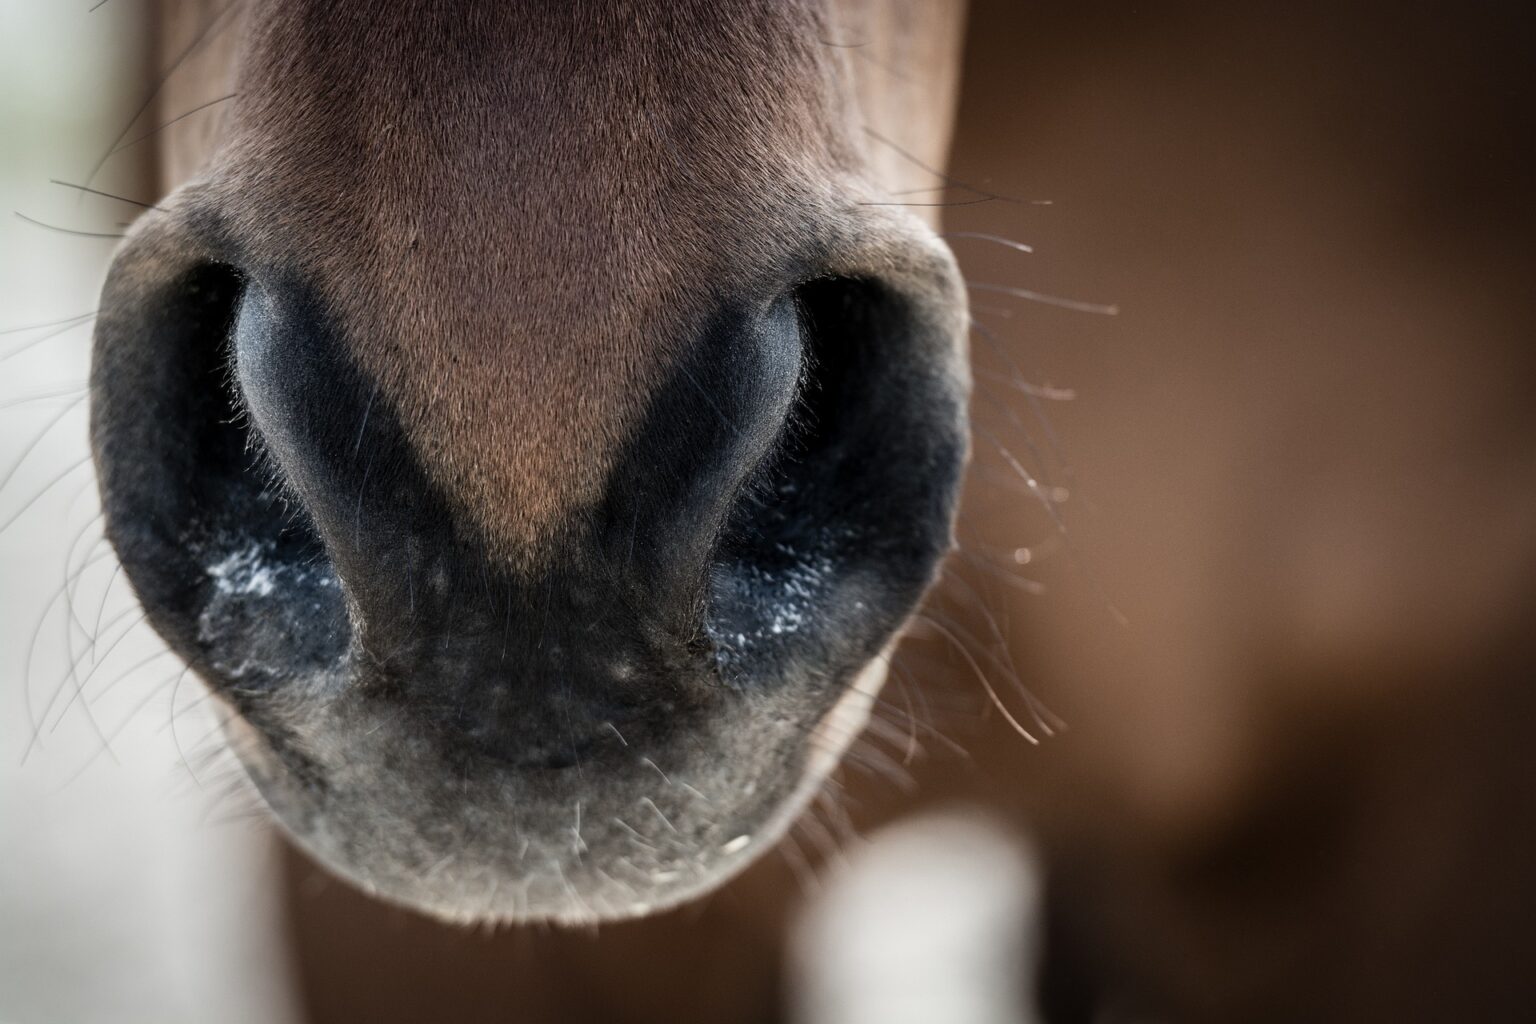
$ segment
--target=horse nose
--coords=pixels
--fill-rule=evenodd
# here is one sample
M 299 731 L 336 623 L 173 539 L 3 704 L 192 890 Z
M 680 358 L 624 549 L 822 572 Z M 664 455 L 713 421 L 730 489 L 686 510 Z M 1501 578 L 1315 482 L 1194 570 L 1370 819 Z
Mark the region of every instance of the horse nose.
M 445 478 L 396 408 L 396 383 L 369 374 L 353 356 L 356 341 L 302 274 L 247 270 L 181 230 L 142 234 L 118 257 L 105 288 L 93 370 L 93 432 L 109 533 L 154 625 L 212 681 L 242 695 L 334 689 L 409 698 L 457 737 L 478 736 L 490 752 L 564 763 L 529 736 L 591 734 L 602 721 L 646 719 L 738 689 L 813 685 L 829 692 L 882 648 L 922 594 L 947 548 L 965 448 L 966 381 L 955 326 L 963 311 L 948 254 L 931 255 L 925 268 L 815 273 L 775 288 L 723 290 L 659 355 L 637 418 L 618 439 L 597 497 L 563 510 L 561 530 L 513 557 Z M 517 403 L 555 411 L 579 430 L 580 412 L 560 409 L 558 396 L 524 394 Z M 425 382 L 453 402 L 455 380 Z

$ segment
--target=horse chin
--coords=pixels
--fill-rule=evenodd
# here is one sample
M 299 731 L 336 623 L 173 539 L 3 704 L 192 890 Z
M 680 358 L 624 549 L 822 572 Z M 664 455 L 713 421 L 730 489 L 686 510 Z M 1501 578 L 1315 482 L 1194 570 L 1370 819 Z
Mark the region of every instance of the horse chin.
M 572 763 L 471 764 L 423 739 L 404 716 L 341 695 L 321 715 L 258 726 L 234 707 L 226 718 L 225 735 L 268 806 L 293 840 L 321 864 L 376 897 L 446 921 L 581 925 L 650 915 L 708 894 L 772 849 L 822 786 L 864 723 L 885 679 L 887 662 L 885 654 L 860 667 L 832 707 L 806 724 L 793 717 L 804 712 L 781 700 L 744 697 L 701 711 L 671 743 L 644 729 L 611 729 Z M 305 732 L 303 757 L 280 738 Z

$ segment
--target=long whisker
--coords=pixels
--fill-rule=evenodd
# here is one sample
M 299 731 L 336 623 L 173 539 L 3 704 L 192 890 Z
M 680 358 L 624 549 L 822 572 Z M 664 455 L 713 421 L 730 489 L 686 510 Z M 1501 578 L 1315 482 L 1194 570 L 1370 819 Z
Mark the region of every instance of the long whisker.
M 1015 575 L 993 564 L 987 559 L 963 550 L 959 553 L 974 567 L 985 572 L 1005 583 L 1033 596 L 1043 595 L 1046 591 L 1045 585 L 1039 581 Z
M 73 678 L 75 697 L 66 703 L 66 709 L 81 693 L 95 671 L 100 667 L 100 662 L 82 678 L 78 676 L 78 669 L 86 656 L 82 655 L 72 660 L 69 670 L 53 688 L 53 694 L 39 717 L 23 760 L 40 738 L 42 732 L 58 701 L 69 688 L 68 684 Z M 135 628 L 145 617 L 143 613 L 131 607 L 110 621 L 106 628 L 110 629 L 137 611 L 138 617 L 130 621 L 103 654 L 103 661 L 128 636 L 132 634 Z M 57 729 L 58 722 L 47 729 L 51 733 Z
M 0 355 L 0 363 L 5 362 L 43 343 L 91 322 L 97 316 L 94 312 L 83 319 L 47 333 L 22 344 Z
M 138 200 L 78 184 L 58 179 L 50 178 L 49 183 L 76 190 L 80 192 L 99 196 L 147 209 L 163 209 L 155 204 Z
M 945 576 L 955 585 L 961 587 L 980 610 L 996 642 L 996 647 L 1008 656 L 1006 662 L 999 656 L 993 656 L 994 662 L 1004 669 L 1029 707 L 1031 714 L 1047 735 L 1054 735 L 1057 731 L 1065 728 L 1065 722 L 1052 712 L 1032 693 L 1019 676 L 1008 643 L 986 603 L 976 591 L 957 573 L 946 567 Z
M 23 701 L 28 727 L 34 731 L 40 728 L 40 721 L 35 712 L 31 682 L 31 669 L 41 635 L 59 601 L 64 600 L 69 579 L 67 578 L 64 585 L 57 589 L 46 604 L 31 633 L 26 658 L 23 664 Z M 87 523 L 71 542 L 70 549 L 74 548 L 90 529 L 93 523 Z M 75 574 L 83 573 L 93 564 L 94 559 L 74 570 Z
M 132 664 L 115 678 L 99 689 L 98 698 L 113 689 L 117 683 L 130 676 L 133 672 L 154 661 L 175 653 L 169 648 L 162 648 Z M 85 690 L 85 685 L 103 662 L 98 662 L 90 671 L 61 710 L 49 732 L 56 732 L 62 722 L 75 703 L 82 701 Z M 126 632 L 131 633 L 142 619 L 133 622 Z
M 861 201 L 856 205 L 870 207 L 902 207 L 925 208 L 947 208 L 973 206 L 997 201 L 997 197 L 989 196 L 984 196 L 965 200 L 922 202 L 894 201 Z
M 19 407 L 25 405 L 44 402 L 59 398 L 81 395 L 87 390 L 84 385 L 55 391 L 38 393 L 28 396 L 20 397 L 4 402 L 0 402 L 0 410 Z
M 92 456 L 88 455 L 71 464 L 55 477 L 17 510 L 10 518 L 0 525 L 0 534 L 4 532 L 24 515 L 45 495 L 70 475 L 75 472 L 90 465 Z
M 29 216 L 19 211 L 13 211 L 14 216 L 29 224 L 49 230 L 73 236 L 108 239 L 120 239 L 126 237 L 123 232 L 99 232 L 69 228 L 48 223 Z
M 922 621 L 945 637 L 963 657 L 986 692 L 989 698 L 1008 723 L 1020 736 L 1033 745 L 1038 745 L 1040 741 L 1007 708 L 975 658 L 957 636 L 946 627 L 932 619 L 927 612 L 918 613 L 917 620 Z
M 1030 245 L 992 233 L 973 231 L 957 231 L 942 233 L 938 237 L 945 239 L 972 239 L 989 241 L 1025 253 L 1034 253 L 1034 248 Z
M 89 318 L 97 314 L 96 309 L 84 313 L 49 321 L 14 326 L 0 329 L 0 335 L 23 332 L 31 330 L 58 326 Z
M 190 57 L 208 41 L 230 13 L 239 5 L 240 0 L 232 0 L 209 19 L 205 26 L 157 80 L 123 129 L 93 166 L 85 179 L 86 184 L 93 182 L 109 158 L 122 147 L 122 143 L 139 119 L 151 106 L 171 77 Z
M 1092 302 L 1061 297 L 1017 287 L 975 282 L 968 282 L 968 288 L 1002 294 L 1068 310 L 1107 316 L 1117 316 L 1120 311 L 1118 305 Z
M 111 748 L 111 744 L 121 737 L 153 699 L 175 683 L 180 677 L 191 669 L 187 666 L 154 683 L 143 697 L 131 707 L 123 719 L 106 734 L 106 743 L 92 754 L 60 787 L 60 791 L 65 790 L 77 780 Z
M 1050 385 L 1039 385 L 1019 380 L 981 368 L 972 368 L 973 377 L 996 382 L 1026 395 L 1050 401 L 1070 402 L 1078 398 L 1075 389 L 1058 387 Z
M 1016 361 L 993 332 L 973 318 L 969 323 L 973 331 L 994 354 L 998 356 L 1015 375 L 1014 387 L 1022 392 L 1034 418 L 1044 432 L 1047 445 L 1068 479 L 1073 476 L 1070 461 L 1062 444 L 1038 399 L 1045 396 L 1036 394 Z M 1010 407 L 1008 417 L 1017 423 L 1017 417 Z M 1019 424 L 1026 437 L 1030 433 Z
M 928 172 L 948 184 L 967 190 L 987 199 L 1027 205 L 1051 205 L 1051 200 L 1027 200 L 983 189 L 960 180 L 928 164 L 886 136 L 866 125 L 863 129 L 868 136 L 889 148 L 916 166 Z
M 5 489 L 21 467 L 49 433 L 69 414 L 80 406 L 85 400 L 85 395 L 81 396 L 73 400 L 47 421 L 41 430 L 33 437 L 10 467 L 0 477 L 0 494 L 4 493 Z
M 239 93 L 231 93 L 199 104 L 144 133 L 113 148 L 107 155 L 109 157 L 129 148 L 152 137 L 179 122 L 199 112 L 238 97 Z M 157 209 L 161 207 L 151 207 Z

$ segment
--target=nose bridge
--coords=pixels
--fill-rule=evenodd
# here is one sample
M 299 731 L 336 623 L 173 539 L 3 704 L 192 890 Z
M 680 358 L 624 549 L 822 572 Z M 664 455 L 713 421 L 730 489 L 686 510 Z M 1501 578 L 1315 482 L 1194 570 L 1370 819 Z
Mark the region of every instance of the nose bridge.
M 618 233 L 601 239 L 584 230 L 544 231 L 559 215 L 522 209 L 519 197 L 501 192 L 459 196 L 460 208 L 444 209 L 423 192 L 391 203 L 376 198 L 342 215 L 343 225 L 292 224 L 242 188 L 223 189 L 225 209 L 233 208 L 247 225 L 248 250 L 235 257 L 255 266 L 252 283 L 268 283 L 278 297 L 292 294 L 295 281 L 312 294 L 314 306 L 372 391 L 395 412 L 405 444 L 430 479 L 480 528 L 497 560 L 516 566 L 559 535 L 566 517 L 597 500 L 611 459 L 681 339 L 695 296 L 684 296 L 657 278 L 668 262 L 646 239 Z
M 495 559 L 521 567 L 564 533 L 573 515 L 598 504 L 619 457 L 640 430 L 653 398 L 699 350 L 701 336 L 717 336 L 707 350 L 730 367 L 749 366 L 759 357 L 750 332 L 814 260 L 812 203 L 825 205 L 824 195 L 772 206 L 741 191 L 708 204 L 654 205 L 669 178 L 652 168 L 591 167 L 582 181 L 484 187 L 458 177 L 442 191 L 404 186 L 394 167 L 383 189 L 343 190 L 343 198 L 307 197 L 312 182 L 301 187 L 299 207 L 318 215 L 294 217 L 295 193 L 253 180 L 251 163 L 221 166 L 206 199 L 233 238 L 231 260 L 280 294 L 300 280 L 362 374 L 396 412 L 407 446 L 426 473 L 481 530 Z M 698 363 L 691 389 L 699 410 L 724 401 Z M 792 303 L 775 315 L 793 320 Z
M 248 283 L 232 330 L 235 382 L 270 466 L 304 508 L 363 610 L 416 608 L 434 578 L 460 577 L 464 566 L 526 582 L 559 571 L 574 585 L 583 574 L 605 576 L 604 586 L 648 603 L 661 620 L 696 606 L 716 536 L 744 481 L 784 431 L 799 379 L 802 355 L 798 313 L 787 295 L 772 303 L 722 308 L 692 334 L 650 394 L 630 436 L 616 447 L 594 501 L 567 509 L 566 530 L 526 560 L 510 564 L 493 556 L 495 539 L 428 470 L 393 397 L 353 359 L 347 336 L 301 283 Z
M 394 407 L 407 443 L 426 474 L 482 532 L 500 563 L 525 568 L 566 532 L 575 513 L 598 506 L 621 453 L 641 428 L 649 403 L 710 321 L 731 304 L 765 307 L 791 284 L 839 168 L 849 160 L 844 112 L 832 79 L 841 57 L 819 42 L 811 10 L 797 5 L 721 3 L 511 5 L 477 1 L 464 5 L 384 5 L 362 17 L 358 8 L 270 4 L 257 9 L 226 146 L 213 168 L 211 192 L 251 263 L 306 278 L 363 374 Z

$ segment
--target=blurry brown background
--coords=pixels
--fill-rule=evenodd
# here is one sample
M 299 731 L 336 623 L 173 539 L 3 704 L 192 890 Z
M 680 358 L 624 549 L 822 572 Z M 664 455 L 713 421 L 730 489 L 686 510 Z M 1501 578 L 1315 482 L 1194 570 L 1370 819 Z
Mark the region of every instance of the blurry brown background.
M 948 229 L 997 233 L 1035 246 L 1031 256 L 977 238 L 952 241 L 970 280 L 1119 305 L 1113 319 L 975 291 L 976 317 L 1034 382 L 1072 389 L 1073 401 L 1046 401 L 1049 429 L 998 381 L 1006 366 L 979 341 L 978 463 L 961 540 L 997 565 L 1018 545 L 1041 556 L 1005 569 L 1043 581 L 1046 594 L 1032 597 L 964 558 L 935 611 L 990 647 L 986 600 L 1024 681 L 1071 729 L 1035 749 L 993 715 L 964 661 L 932 638 L 907 645 L 904 673 L 929 694 L 929 721 L 971 751 L 968 761 L 929 741 L 915 799 L 887 780 L 849 774 L 862 827 L 923 802 L 965 796 L 1029 820 L 1052 855 L 1055 1010 L 1070 1020 L 1101 986 L 1177 1020 L 1528 1019 L 1536 1010 L 1536 931 L 1531 610 L 1536 592 L 1536 445 L 1532 445 L 1532 47 L 1516 5 L 1423 4 L 1044 4 L 980 0 L 973 13 L 953 169 L 956 179 L 1015 198 L 951 209 Z M 783 863 L 767 863 L 699 908 L 592 936 L 516 931 L 489 938 L 439 928 L 371 904 L 294 859 L 289 898 L 307 1004 L 314 1020 L 775 1020 L 783 1013 L 779 932 L 801 889 Z M 996 441 L 1062 498 L 1067 540 L 1015 481 Z

